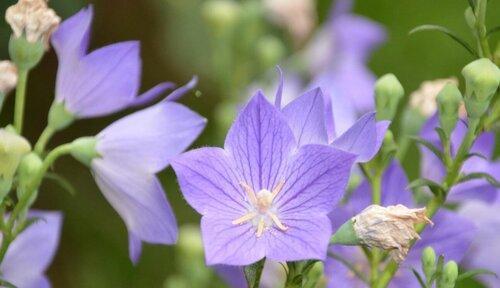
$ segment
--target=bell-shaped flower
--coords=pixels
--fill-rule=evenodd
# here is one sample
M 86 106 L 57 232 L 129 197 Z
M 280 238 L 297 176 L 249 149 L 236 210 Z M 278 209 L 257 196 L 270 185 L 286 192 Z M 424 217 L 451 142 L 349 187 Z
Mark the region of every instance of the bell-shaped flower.
M 161 244 L 174 244 L 177 239 L 177 226 L 174 214 L 167 200 L 165 193 L 159 179 L 154 175 L 168 166 L 173 157 L 187 148 L 199 135 L 206 124 L 206 120 L 183 105 L 168 100 L 174 98 L 192 86 L 193 82 L 172 93 L 169 98 L 153 106 L 127 116 L 115 122 L 106 128 L 95 137 L 86 137 L 75 140 L 72 145 L 72 155 L 83 163 L 89 166 L 96 181 L 103 194 L 124 221 L 129 233 L 129 253 L 133 262 L 137 261 L 141 252 L 142 242 Z
M 341 198 L 348 181 L 350 171 L 356 156 L 329 146 L 317 144 L 298 146 L 293 133 L 281 112 L 267 101 L 259 91 L 241 112 L 229 131 L 223 148 L 203 148 L 190 151 L 181 155 L 173 160 L 172 165 L 178 177 L 182 193 L 190 205 L 202 215 L 201 226 L 207 264 L 249 265 L 263 258 L 279 261 L 294 261 L 308 259 L 324 259 L 331 231 L 331 225 L 327 215 Z
M 59 65 L 57 76 L 55 101 L 53 107 L 59 104 L 63 106 L 71 121 L 75 118 L 87 118 L 101 116 L 116 112 L 131 106 L 143 104 L 172 87 L 172 83 L 161 83 L 139 97 L 138 92 L 140 87 L 141 69 L 140 47 L 137 41 L 122 42 L 103 47 L 90 53 L 87 52 L 89 44 L 91 24 L 93 16 L 93 7 L 89 6 L 63 22 L 52 36 L 51 40 L 58 57 Z
M 56 253 L 59 242 L 62 223 L 62 214 L 58 212 L 36 211 L 31 211 L 28 216 L 35 221 L 16 237 L 7 251 L 4 259 L 0 266 L 1 279 L 10 283 L 19 288 L 47 288 L 51 287 L 50 280 L 44 275 Z

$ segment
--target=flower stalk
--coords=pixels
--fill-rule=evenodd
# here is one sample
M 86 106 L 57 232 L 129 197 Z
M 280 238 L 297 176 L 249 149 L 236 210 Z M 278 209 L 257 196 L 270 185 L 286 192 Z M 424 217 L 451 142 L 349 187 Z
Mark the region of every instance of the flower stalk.
M 15 101 L 14 122 L 14 127 L 19 134 L 21 134 L 23 129 L 24 114 L 25 106 L 26 89 L 28 77 L 28 73 L 29 73 L 27 69 L 19 69 L 19 76 L 16 91 Z

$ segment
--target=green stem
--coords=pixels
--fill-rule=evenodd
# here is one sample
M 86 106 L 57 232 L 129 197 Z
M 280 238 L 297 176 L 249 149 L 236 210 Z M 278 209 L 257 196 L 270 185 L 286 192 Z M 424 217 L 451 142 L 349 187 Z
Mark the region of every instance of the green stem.
M 476 6 L 476 31 L 479 49 L 479 53 L 481 57 L 485 57 L 493 60 L 487 37 L 487 30 L 485 24 L 487 5 L 488 0 L 478 0 Z
M 328 252 L 328 256 L 338 261 L 348 268 L 352 273 L 356 275 L 356 277 L 366 283 L 369 283 L 368 280 L 364 274 L 356 269 L 356 267 L 348 261 L 339 255 L 335 253 L 331 252 Z
M 26 89 L 28 74 L 28 70 L 24 69 L 19 69 L 18 81 L 16 91 L 15 101 L 14 122 L 14 127 L 19 134 L 22 134 L 24 115 L 25 99 Z
M 43 130 L 43 131 L 38 140 L 35 146 L 35 151 L 38 155 L 42 155 L 44 153 L 46 145 L 53 135 L 54 135 L 55 131 L 52 127 L 48 126 Z

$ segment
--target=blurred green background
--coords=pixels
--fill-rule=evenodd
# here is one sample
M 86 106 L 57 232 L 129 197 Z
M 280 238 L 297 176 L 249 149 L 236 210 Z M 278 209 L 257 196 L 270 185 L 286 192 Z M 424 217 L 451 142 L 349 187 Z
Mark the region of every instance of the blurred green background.
M 208 127 L 194 146 L 214 144 L 220 142 L 216 136 L 222 134 L 214 124 L 216 105 L 227 95 L 215 81 L 210 66 L 211 61 L 209 32 L 200 15 L 201 0 L 51 0 L 50 4 L 64 19 L 90 3 L 96 5 L 91 49 L 115 42 L 133 39 L 141 40 L 142 46 L 143 68 L 143 85 L 144 90 L 159 82 L 167 80 L 183 84 L 194 74 L 199 74 L 201 97 L 187 96 L 182 101 L 209 119 Z M 134 268 L 128 258 L 126 229 L 122 221 L 99 192 L 88 170 L 71 159 L 66 158 L 56 163 L 55 170 L 74 183 L 79 192 L 73 196 L 48 181 L 44 186 L 35 207 L 64 211 L 65 219 L 60 249 L 49 273 L 55 287 L 162 287 L 166 278 L 177 271 L 175 247 L 145 245 L 144 253 L 138 265 Z M 455 43 L 437 33 L 423 33 L 408 37 L 408 31 L 419 24 L 439 24 L 449 27 L 468 40 L 472 40 L 462 16 L 468 1 L 450 0 L 426 0 L 412 1 L 378 0 L 374 1 L 357 1 L 355 12 L 382 23 L 388 30 L 389 39 L 373 56 L 369 64 L 373 71 L 378 75 L 391 72 L 397 75 L 408 92 L 415 90 L 422 81 L 452 76 L 459 77 L 461 68 L 473 58 Z M 47 111 L 52 101 L 57 64 L 54 52 L 50 51 L 43 61 L 30 75 L 27 104 L 26 135 L 33 142 L 46 124 Z M 180 224 L 197 222 L 199 218 L 182 198 L 171 170 L 167 169 L 161 177 Z M 57 135 L 51 143 L 51 147 L 79 136 L 95 134 L 120 115 L 78 122 L 66 131 Z M 3 21 L 0 27 L 1 59 L 7 59 L 7 44 L 11 30 Z M 489 16 L 490 28 L 499 17 L 500 1 L 490 1 Z M 322 0 L 317 2 L 320 19 L 324 19 L 330 5 L 330 0 Z M 0 123 L 3 127 L 12 116 L 12 97 L 10 97 Z M 405 165 L 412 178 L 417 176 L 418 169 L 413 158 L 409 159 Z M 15 0 L 2 0 L 0 4 L 1 12 L 13 4 Z M 492 43 L 499 41 L 497 36 Z

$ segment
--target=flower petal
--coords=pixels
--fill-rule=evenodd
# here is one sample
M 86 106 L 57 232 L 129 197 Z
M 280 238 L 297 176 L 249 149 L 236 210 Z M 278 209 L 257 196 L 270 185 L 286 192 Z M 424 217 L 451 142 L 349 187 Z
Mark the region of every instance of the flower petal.
M 278 209 L 281 217 L 283 217 L 310 210 L 320 214 L 325 214 L 329 213 L 342 197 L 344 193 L 349 177 L 351 168 L 356 156 L 352 154 L 324 145 L 305 145 L 291 158 L 286 170 L 276 182 L 281 181 L 285 183 L 282 190 L 275 199 L 276 206 Z
M 212 215 L 208 216 L 202 216 L 201 225 L 202 236 L 204 244 L 206 261 L 208 265 L 222 264 L 243 266 L 251 264 L 265 257 L 266 249 L 264 239 L 258 239 L 255 234 L 255 228 L 249 222 L 242 225 L 235 225 L 231 223 L 234 219 L 221 215 Z M 265 233 L 263 236 L 270 233 Z
M 153 106 L 127 116 L 115 122 L 106 128 L 98 135 L 97 150 L 106 160 L 114 163 L 119 166 L 136 171 L 151 173 L 157 173 L 166 167 L 172 158 L 187 148 L 200 134 L 206 124 L 206 120 L 183 105 L 174 102 L 164 101 Z
M 190 205 L 202 215 L 226 215 L 234 220 L 247 213 L 245 198 L 245 194 L 240 184 L 243 180 L 243 176 L 238 173 L 227 152 L 219 148 L 202 148 L 187 152 L 175 158 L 172 162 L 172 166 L 175 171 L 183 194 Z
M 364 115 L 348 130 L 338 138 L 333 141 L 332 146 L 339 149 L 358 155 L 357 161 L 362 163 L 367 162 L 373 158 L 378 153 L 383 141 L 385 133 L 390 123 L 389 121 L 382 121 L 377 123 L 375 116 L 375 111 Z
M 145 242 L 159 244 L 172 244 L 176 242 L 177 238 L 177 227 L 175 217 L 166 197 L 160 182 L 154 175 L 137 173 L 128 169 L 101 159 L 95 159 L 91 165 L 96 182 L 105 197 L 125 222 L 130 234 L 135 237 Z M 134 240 L 130 247 L 137 247 Z M 131 249 L 131 252 L 136 251 L 138 249 Z M 136 256 L 134 252 L 131 256 Z
M 327 144 L 328 138 L 326 129 L 325 108 L 323 100 L 323 96 L 321 89 L 317 88 L 308 92 L 307 92 L 283 108 L 283 113 L 287 121 L 295 136 L 298 146 L 309 144 Z
M 262 93 L 258 92 L 250 101 L 240 114 L 228 133 L 225 143 L 225 149 L 235 161 L 236 168 L 242 173 L 243 179 L 239 179 L 252 187 L 256 191 L 263 189 L 272 189 L 279 183 L 277 177 L 285 167 L 285 163 L 296 144 L 293 133 L 283 116 L 276 108 L 267 101 Z
M 61 79 L 58 79 L 56 87 L 56 99 L 61 102 L 64 102 L 67 109 L 78 117 L 83 118 L 102 116 L 116 112 L 129 106 L 137 95 L 140 83 L 141 63 L 139 52 L 139 43 L 135 41 L 130 41 L 111 45 L 101 48 L 82 58 L 76 67 L 70 71 L 65 71 L 72 77 L 66 76 Z
M 60 232 L 62 224 L 62 214 L 58 212 L 33 211 L 29 213 L 29 217 L 41 218 L 30 226 L 13 241 L 6 254 L 5 258 L 0 267 L 3 278 L 19 287 L 37 288 L 40 287 L 48 287 L 48 281 L 43 275 L 52 261 L 57 249 L 60 237 Z

